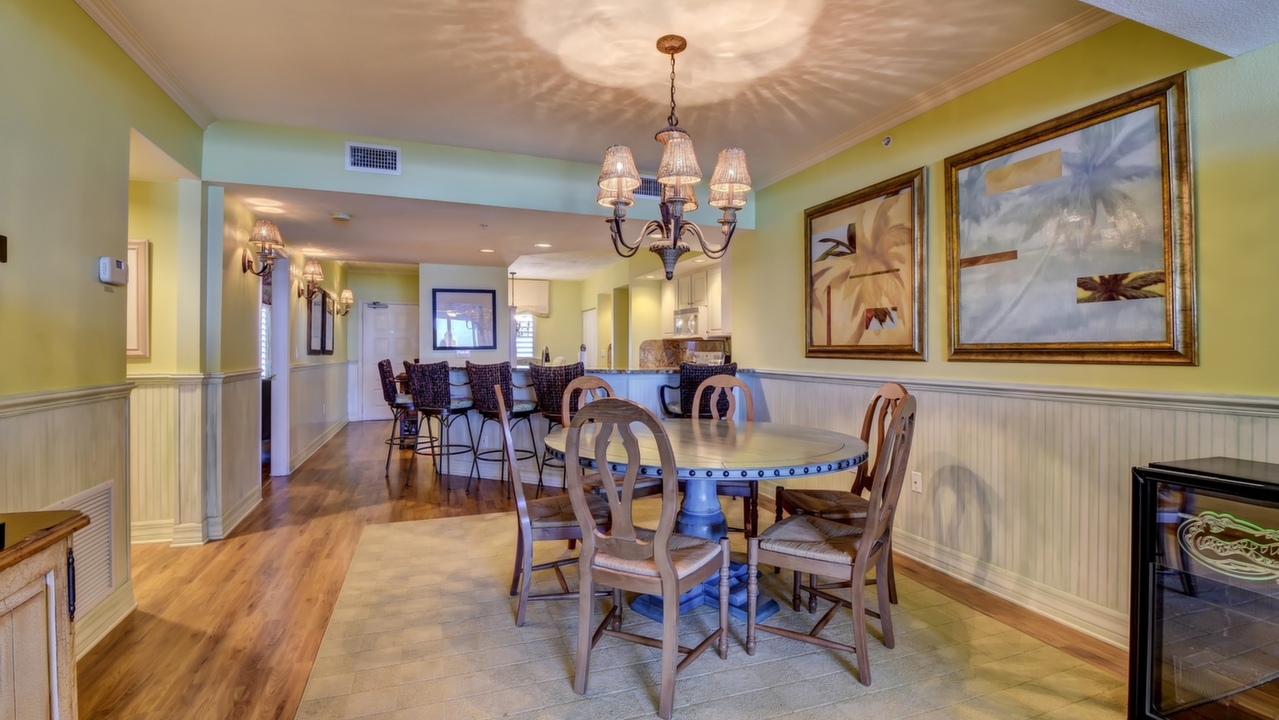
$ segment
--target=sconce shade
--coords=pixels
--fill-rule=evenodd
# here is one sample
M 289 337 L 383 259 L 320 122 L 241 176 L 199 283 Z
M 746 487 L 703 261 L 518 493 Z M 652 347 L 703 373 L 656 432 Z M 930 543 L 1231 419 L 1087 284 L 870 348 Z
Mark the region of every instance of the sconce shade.
M 694 211 L 698 208 L 698 203 L 695 191 L 695 186 L 678 183 L 680 184 L 664 185 L 661 186 L 661 202 L 668 202 L 673 198 L 682 196 L 685 200 L 682 211 L 686 213 Z
M 712 189 L 710 192 L 710 197 L 709 201 L 710 205 L 722 210 L 728 208 L 741 209 L 747 204 L 746 195 L 743 193 Z
M 658 182 L 664 185 L 684 184 L 690 186 L 702 180 L 702 173 L 698 164 L 691 139 L 685 134 L 671 134 L 666 141 L 657 177 Z
M 342 291 L 340 295 L 340 302 L 344 305 L 353 305 L 355 301 L 352 289 L 347 288 Z
M 715 169 L 710 184 L 712 190 L 730 191 L 736 194 L 743 194 L 751 190 L 751 180 L 747 166 L 744 150 L 740 148 L 726 148 L 720 151 Z
M 609 208 L 613 208 L 619 201 L 623 206 L 628 207 L 634 204 L 633 192 L 629 190 L 615 191 L 601 187 L 597 196 L 597 203 L 602 206 Z
M 250 238 L 250 242 L 260 245 L 263 250 L 267 250 L 283 246 L 283 240 L 278 228 L 274 223 L 268 220 L 257 220 L 252 231 Z
M 630 148 L 623 145 L 614 145 L 607 148 L 598 182 L 600 187 L 615 193 L 620 191 L 628 193 L 641 185 L 641 181 Z
M 324 273 L 318 260 L 308 260 L 304 266 L 303 277 L 309 281 L 318 283 L 324 280 Z

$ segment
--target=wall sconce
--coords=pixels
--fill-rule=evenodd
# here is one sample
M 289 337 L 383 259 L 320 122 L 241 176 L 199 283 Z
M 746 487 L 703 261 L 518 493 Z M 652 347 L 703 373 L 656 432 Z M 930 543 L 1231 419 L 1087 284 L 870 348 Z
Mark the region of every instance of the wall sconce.
M 255 269 L 252 253 L 246 249 L 242 261 L 242 270 L 246 273 L 251 273 L 260 277 L 265 277 L 272 274 L 276 248 L 282 248 L 284 243 L 277 226 L 269 220 L 257 220 L 250 237 L 249 241 L 259 246 L 258 255 L 261 264 L 260 268 Z
M 319 260 L 308 260 L 305 264 L 302 275 L 306 285 L 299 283 L 298 290 L 298 297 L 310 300 L 314 298 L 319 292 L 319 283 L 324 280 L 324 276 Z
M 341 291 L 339 302 L 342 308 L 337 314 L 344 317 L 349 315 L 351 308 L 355 303 L 355 299 L 352 290 L 348 288 Z

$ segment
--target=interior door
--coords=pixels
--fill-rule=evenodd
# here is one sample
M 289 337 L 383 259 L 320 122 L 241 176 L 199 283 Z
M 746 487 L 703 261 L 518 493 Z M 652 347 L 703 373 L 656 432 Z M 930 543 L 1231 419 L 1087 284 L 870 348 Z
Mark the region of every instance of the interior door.
M 597 322 L 598 314 L 597 309 L 593 308 L 582 312 L 582 332 L 583 342 L 586 347 L 586 367 L 595 368 L 599 366 L 598 357 L 598 327 Z
M 376 364 L 383 359 L 390 359 L 395 375 L 403 372 L 403 361 L 407 360 L 411 362 L 419 355 L 419 308 L 417 304 L 397 303 L 370 303 L 361 305 L 361 341 L 359 379 L 361 411 L 361 420 L 391 419 L 392 414 L 384 399 Z

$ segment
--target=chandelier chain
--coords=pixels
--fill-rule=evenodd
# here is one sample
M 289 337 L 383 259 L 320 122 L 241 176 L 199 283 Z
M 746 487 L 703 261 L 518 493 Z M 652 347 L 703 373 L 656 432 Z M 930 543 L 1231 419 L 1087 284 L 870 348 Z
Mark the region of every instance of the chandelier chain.
M 675 81 L 676 77 L 675 70 L 675 55 L 671 53 L 670 58 L 671 62 L 670 83 L 670 114 L 668 117 L 668 125 L 673 126 L 678 126 L 678 118 L 676 114 Z

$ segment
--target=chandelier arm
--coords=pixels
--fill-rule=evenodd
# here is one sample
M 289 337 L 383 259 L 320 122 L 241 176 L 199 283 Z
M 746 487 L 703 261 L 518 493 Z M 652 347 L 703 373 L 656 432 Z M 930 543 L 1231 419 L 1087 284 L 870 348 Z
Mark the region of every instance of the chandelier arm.
M 609 226 L 611 238 L 616 253 L 620 256 L 626 258 L 634 256 L 641 244 L 643 235 L 637 239 L 633 246 L 626 242 L 622 233 L 621 225 L 625 220 L 622 218 L 615 216 L 606 218 L 606 222 Z
M 736 226 L 736 221 L 721 221 L 721 227 L 724 237 L 724 243 L 718 247 L 711 247 L 707 242 L 700 228 L 693 224 L 695 234 L 701 246 L 703 252 L 709 259 L 716 260 L 721 259 L 727 251 Z

